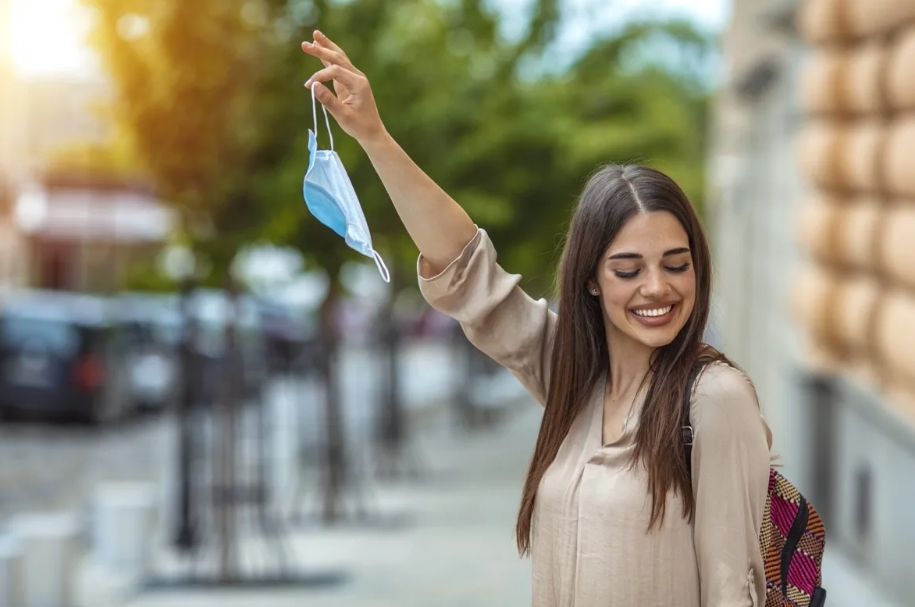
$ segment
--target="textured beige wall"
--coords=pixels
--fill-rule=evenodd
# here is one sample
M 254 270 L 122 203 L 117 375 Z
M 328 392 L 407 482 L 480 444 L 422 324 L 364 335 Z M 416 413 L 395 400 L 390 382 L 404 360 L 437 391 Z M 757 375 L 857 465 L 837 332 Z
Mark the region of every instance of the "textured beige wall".
M 807 267 L 796 279 L 794 311 L 806 328 L 816 359 L 851 370 L 877 382 L 891 401 L 915 414 L 910 404 L 915 403 L 915 0 L 806 0 L 799 15 L 799 28 L 812 51 L 800 78 L 800 94 L 806 118 L 798 149 L 801 174 L 816 188 L 799 217 L 797 235 L 801 247 L 807 255 Z
M 915 3 L 910 0 L 806 0 L 800 14 L 799 25 L 804 38 L 812 44 L 821 45 L 832 43 L 852 41 L 883 34 L 895 28 L 900 24 L 915 19 Z

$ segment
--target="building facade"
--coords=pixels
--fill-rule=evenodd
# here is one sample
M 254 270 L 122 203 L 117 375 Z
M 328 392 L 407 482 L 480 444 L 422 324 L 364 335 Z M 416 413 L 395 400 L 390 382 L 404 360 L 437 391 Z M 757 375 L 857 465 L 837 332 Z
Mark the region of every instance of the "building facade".
M 12 219 L 12 210 L 16 194 L 16 183 L 22 172 L 17 154 L 21 146 L 22 130 L 15 117 L 21 115 L 22 109 L 21 87 L 18 83 L 12 60 L 12 50 L 9 43 L 11 39 L 11 0 L 0 0 L 0 293 L 9 288 L 22 283 L 21 266 L 17 261 L 19 257 L 18 238 Z
M 118 183 L 103 175 L 78 174 L 78 169 L 53 166 L 56 154 L 63 149 L 78 150 L 80 146 L 105 144 L 112 127 L 100 110 L 110 95 L 109 82 L 100 74 L 65 75 L 27 75 L 18 73 L 11 57 L 11 0 L 0 0 L 0 291 L 26 287 L 99 292 L 114 290 L 128 265 L 156 254 L 176 226 L 174 215 L 141 185 L 124 181 Z
M 915 229 L 915 0 L 735 0 L 731 22 L 723 43 L 727 82 L 714 110 L 709 174 L 713 239 L 718 260 L 717 312 L 725 350 L 753 376 L 765 413 L 776 436 L 775 450 L 789 475 L 821 510 L 832 549 L 839 549 L 901 605 L 915 604 L 915 519 L 909 512 L 915 501 Z

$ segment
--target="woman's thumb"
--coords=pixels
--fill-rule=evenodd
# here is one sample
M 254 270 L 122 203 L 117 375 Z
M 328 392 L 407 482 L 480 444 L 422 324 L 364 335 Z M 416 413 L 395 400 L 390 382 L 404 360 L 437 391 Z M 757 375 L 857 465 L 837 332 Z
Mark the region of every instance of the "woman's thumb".
M 337 110 L 339 107 L 339 101 L 330 89 L 319 82 L 314 82 L 312 86 L 315 96 L 327 109 L 331 114 L 337 117 Z

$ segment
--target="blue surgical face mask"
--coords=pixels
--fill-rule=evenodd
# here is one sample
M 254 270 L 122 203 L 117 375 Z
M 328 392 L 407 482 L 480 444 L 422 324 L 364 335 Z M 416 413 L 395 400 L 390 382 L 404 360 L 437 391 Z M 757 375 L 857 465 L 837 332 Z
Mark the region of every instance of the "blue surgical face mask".
M 309 131 L 309 163 L 303 184 L 303 193 L 307 207 L 314 217 L 344 238 L 347 245 L 366 256 L 374 259 L 384 281 L 390 282 L 389 272 L 379 254 L 373 249 L 370 232 L 362 209 L 350 180 L 339 157 L 333 149 L 333 142 L 327 110 L 322 106 L 330 144 L 330 150 L 317 150 L 317 125 L 316 100 L 312 89 L 312 98 L 314 129 Z

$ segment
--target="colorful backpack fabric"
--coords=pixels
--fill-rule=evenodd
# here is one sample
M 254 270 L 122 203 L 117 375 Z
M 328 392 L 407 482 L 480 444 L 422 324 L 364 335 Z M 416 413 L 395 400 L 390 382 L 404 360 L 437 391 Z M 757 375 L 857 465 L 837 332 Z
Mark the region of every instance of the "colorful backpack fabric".
M 765 607 L 823 607 L 827 593 L 822 587 L 822 561 L 825 545 L 825 528 L 817 511 L 800 493 L 795 487 L 773 467 L 770 472 L 767 496 L 760 536 L 760 547 L 764 562 L 766 581 L 766 596 Z M 687 391 L 682 432 L 687 465 L 691 469 L 691 455 L 693 440 L 693 431 L 689 420 L 690 400 L 693 382 L 691 379 Z
M 760 538 L 764 559 L 767 591 L 765 607 L 820 607 L 825 603 L 826 592 L 822 587 L 822 561 L 825 544 L 825 528 L 817 511 L 799 492 L 793 485 L 774 469 L 770 469 L 768 492 Z

